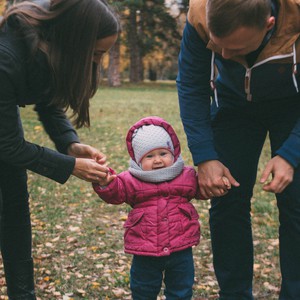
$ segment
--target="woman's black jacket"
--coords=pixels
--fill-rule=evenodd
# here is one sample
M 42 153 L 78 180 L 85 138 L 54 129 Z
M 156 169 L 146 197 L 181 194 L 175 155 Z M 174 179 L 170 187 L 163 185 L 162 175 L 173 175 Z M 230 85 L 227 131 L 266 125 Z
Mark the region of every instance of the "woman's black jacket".
M 1 162 L 28 169 L 39 174 L 52 179 L 60 183 L 66 182 L 73 170 L 76 158 L 66 155 L 68 145 L 73 142 L 79 142 L 76 132 L 62 110 L 49 105 L 51 98 L 51 79 L 49 69 L 44 55 L 40 50 L 34 59 L 30 58 L 29 51 L 24 41 L 17 37 L 11 28 L 6 26 L 0 30 L 0 167 Z M 29 142 L 25 140 L 18 108 L 30 104 L 35 105 L 35 110 L 46 131 L 55 145 L 58 152 Z

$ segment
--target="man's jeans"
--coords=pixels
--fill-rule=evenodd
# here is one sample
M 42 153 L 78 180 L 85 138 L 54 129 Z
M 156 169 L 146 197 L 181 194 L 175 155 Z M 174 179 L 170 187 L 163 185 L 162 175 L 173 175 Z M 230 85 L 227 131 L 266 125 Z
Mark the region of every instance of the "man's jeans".
M 231 189 L 228 194 L 223 197 L 213 199 L 211 203 L 210 216 L 210 224 L 215 271 L 220 289 L 220 300 L 244 300 L 253 299 L 252 292 L 253 262 L 253 247 L 250 212 L 253 189 L 256 179 L 258 162 L 266 137 L 270 138 L 272 157 L 288 137 L 292 129 L 300 116 L 300 99 L 286 99 L 286 101 L 276 101 L 265 103 L 247 103 L 244 107 L 226 108 L 219 108 L 213 120 L 213 126 L 215 146 L 221 160 L 240 184 L 240 187 Z M 295 171 L 293 182 L 280 194 L 276 194 L 280 224 L 279 232 L 280 250 L 280 260 L 282 276 L 282 286 L 279 300 L 300 300 L 300 171 L 299 166 Z

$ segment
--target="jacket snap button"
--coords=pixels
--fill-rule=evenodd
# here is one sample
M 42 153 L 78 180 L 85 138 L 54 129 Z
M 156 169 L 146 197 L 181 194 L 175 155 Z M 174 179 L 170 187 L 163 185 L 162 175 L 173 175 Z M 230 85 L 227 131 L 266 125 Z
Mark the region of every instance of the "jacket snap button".
M 168 252 L 169 250 L 166 246 L 163 250 L 164 252 Z

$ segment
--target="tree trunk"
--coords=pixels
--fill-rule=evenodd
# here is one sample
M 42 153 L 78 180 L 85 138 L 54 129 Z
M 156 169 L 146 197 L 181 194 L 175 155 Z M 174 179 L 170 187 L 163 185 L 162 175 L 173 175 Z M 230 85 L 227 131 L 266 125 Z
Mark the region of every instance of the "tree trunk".
M 140 81 L 140 66 L 139 68 L 140 60 L 140 51 L 138 42 L 137 25 L 137 15 L 135 7 L 131 8 L 130 7 L 129 23 L 129 27 L 128 38 L 130 53 L 130 63 L 129 78 L 130 82 L 136 83 Z
M 120 41 L 119 38 L 109 52 L 109 59 L 108 76 L 108 80 L 109 86 L 116 87 L 121 85 L 120 72 Z
M 139 60 L 138 67 L 139 71 L 138 69 L 139 75 L 139 81 L 143 81 L 144 79 L 144 70 L 143 59 L 142 55 L 139 55 Z

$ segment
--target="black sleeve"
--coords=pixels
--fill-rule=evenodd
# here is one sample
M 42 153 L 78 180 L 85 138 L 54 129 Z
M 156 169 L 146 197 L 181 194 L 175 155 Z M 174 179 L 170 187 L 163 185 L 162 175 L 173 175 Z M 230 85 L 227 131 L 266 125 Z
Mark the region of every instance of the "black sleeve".
M 26 80 L 21 78 L 20 64 L 11 54 L 0 48 L 0 134 L 0 160 L 13 165 L 23 167 L 44 176 L 54 180 L 60 183 L 64 183 L 68 179 L 72 172 L 75 164 L 75 158 L 41 146 L 28 142 L 24 138 L 17 102 L 18 94 L 18 88 L 19 80 Z M 62 149 L 66 143 L 58 143 Z M 54 133 L 52 138 L 58 140 Z M 74 137 L 74 142 L 79 140 Z
M 35 109 L 39 116 L 39 119 L 42 123 L 47 133 L 55 145 L 57 150 L 62 153 L 67 154 L 67 148 L 71 143 L 75 142 L 79 142 L 79 139 L 75 130 L 67 118 L 65 114 L 62 110 L 55 107 L 43 104 L 36 104 Z

